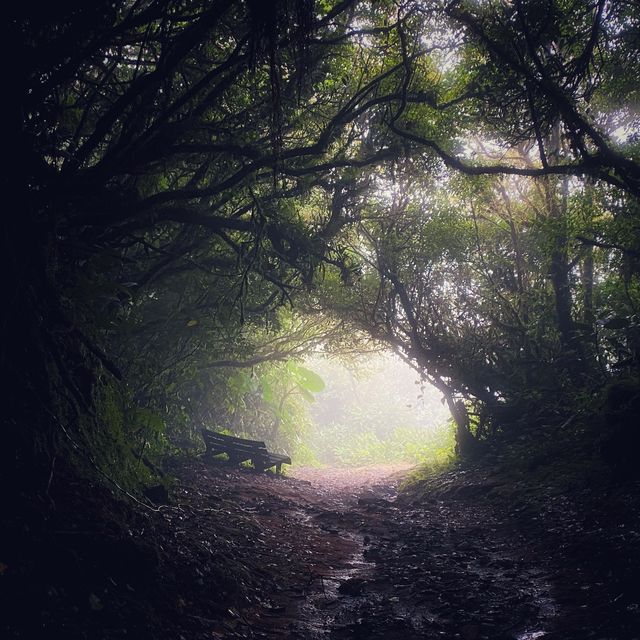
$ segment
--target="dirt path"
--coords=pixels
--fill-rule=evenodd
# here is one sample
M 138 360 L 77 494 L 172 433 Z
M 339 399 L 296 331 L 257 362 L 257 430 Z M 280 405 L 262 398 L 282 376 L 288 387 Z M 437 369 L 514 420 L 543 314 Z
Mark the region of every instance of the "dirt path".
M 545 563 L 530 549 L 529 542 L 514 526 L 509 517 L 502 518 L 473 499 L 474 485 L 458 488 L 446 500 L 433 498 L 419 507 L 398 501 L 398 485 L 407 467 L 382 467 L 347 471 L 300 469 L 282 481 L 254 474 L 203 468 L 183 479 L 182 500 L 191 504 L 201 534 L 207 536 L 209 514 L 226 517 L 226 523 L 238 522 L 233 535 L 239 562 L 248 562 L 248 580 L 267 573 L 270 581 L 269 593 L 240 607 L 227 609 L 223 624 L 202 620 L 202 637 L 290 638 L 369 639 L 460 638 L 464 640 L 498 639 L 527 640 L 549 636 L 559 611 Z M 205 512 L 203 502 L 219 504 L 214 512 Z
M 432 637 L 474 639 L 485 638 L 511 638 L 526 640 L 546 635 L 556 611 L 544 570 L 535 564 L 512 529 L 481 508 L 435 500 L 420 510 L 397 502 L 397 486 L 406 468 L 378 468 L 348 471 L 328 470 L 300 470 L 296 476 L 312 481 L 309 489 L 327 496 L 333 504 L 311 517 L 310 524 L 317 525 L 334 535 L 354 542 L 357 548 L 347 556 L 334 556 L 331 569 L 322 576 L 320 587 L 301 607 L 298 621 L 300 637 L 353 638 L 405 639 Z
M 172 503 L 152 510 L 116 500 L 105 488 L 64 484 L 66 494 L 54 493 L 56 508 L 33 520 L 28 530 L 18 522 L 4 532 L 13 554 L 0 563 L 0 636 L 16 638 L 64 637 L 90 640 L 254 640 L 406 640 L 423 639 L 498 640 L 640 640 L 640 484 L 594 484 L 592 477 L 572 485 L 542 482 L 488 468 L 456 469 L 429 480 L 418 493 L 397 492 L 406 467 L 383 467 L 349 470 L 299 469 L 282 479 L 191 459 L 174 462 Z

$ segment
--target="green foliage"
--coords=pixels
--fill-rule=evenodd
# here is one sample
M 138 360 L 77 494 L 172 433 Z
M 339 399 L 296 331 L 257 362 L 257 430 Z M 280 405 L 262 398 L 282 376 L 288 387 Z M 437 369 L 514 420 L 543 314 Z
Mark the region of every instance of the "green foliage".
M 135 494 L 144 486 L 149 486 L 168 481 L 165 477 L 159 476 L 163 458 L 168 451 L 164 422 L 158 414 L 148 408 L 137 407 L 128 394 L 117 385 L 112 383 L 103 386 L 96 401 L 96 420 L 100 426 L 98 430 L 87 424 L 81 435 L 85 440 L 77 453 L 80 457 L 78 462 L 86 467 L 88 461 L 97 466 L 103 476 Z
M 309 424 L 308 407 L 315 399 L 314 394 L 323 390 L 324 383 L 321 377 L 312 370 L 293 361 L 282 363 L 264 363 L 249 372 L 239 370 L 226 378 L 225 411 L 218 405 L 215 424 L 226 423 L 233 433 L 266 440 L 271 448 L 290 452 L 298 462 L 302 459 L 310 461 L 315 459 L 304 443 L 304 436 Z
M 10 146 L 22 154 L 6 181 L 19 186 L 20 215 L 9 216 L 4 273 L 12 284 L 4 327 L 12 339 L 3 362 L 7 379 L 27 363 L 28 373 L 7 389 L 20 400 L 5 423 L 25 452 L 24 425 L 46 425 L 49 413 L 92 415 L 91 381 L 121 369 L 123 386 L 103 385 L 95 419 L 82 424 L 100 465 L 130 476 L 143 455 L 159 456 L 168 443 L 189 448 L 203 424 L 218 424 L 294 451 L 310 424 L 309 405 L 325 383 L 300 362 L 321 344 L 359 348 L 359 331 L 391 346 L 423 371 L 450 400 L 473 407 L 488 420 L 471 425 L 486 438 L 501 428 L 492 412 L 539 401 L 554 411 L 564 394 L 574 397 L 638 370 L 640 359 L 640 271 L 637 92 L 639 16 L 630 3 L 539 2 L 359 3 L 318 2 L 298 15 L 285 1 L 274 3 L 275 21 L 266 26 L 254 3 L 167 3 L 99 3 L 86 13 L 63 6 L 45 15 L 25 12 L 12 25 L 26 73 L 10 96 L 9 112 L 25 118 L 10 124 Z M 414 460 L 423 455 L 419 439 L 401 415 L 394 424 L 376 406 L 354 408 L 346 422 L 330 420 L 336 442 L 346 423 L 355 428 L 352 450 L 341 440 L 342 456 L 391 456 L 387 441 L 401 446 L 393 428 L 406 427 Z M 32 392 L 52 399 L 34 420 Z
M 288 362 L 287 367 L 292 376 L 293 379 L 299 390 L 310 393 L 317 393 L 323 391 L 325 387 L 325 384 L 321 377 L 316 373 L 309 369 L 292 362 Z M 312 402 L 314 399 L 312 395 L 304 396 Z
M 399 462 L 408 462 L 423 465 L 440 467 L 454 459 L 454 444 L 453 431 L 449 429 L 428 430 L 417 427 L 396 427 L 386 438 L 381 438 L 371 431 L 349 434 L 349 425 L 345 424 L 342 429 L 341 438 L 326 444 L 334 447 L 333 451 L 338 464 L 346 466 L 361 466 L 375 464 L 389 464 Z

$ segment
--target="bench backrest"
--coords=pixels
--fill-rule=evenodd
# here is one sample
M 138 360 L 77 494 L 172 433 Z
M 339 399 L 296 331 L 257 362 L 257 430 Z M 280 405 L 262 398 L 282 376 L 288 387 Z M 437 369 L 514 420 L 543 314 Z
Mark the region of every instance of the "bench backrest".
M 223 434 L 203 429 L 202 434 L 207 446 L 233 449 L 241 452 L 267 454 L 266 444 L 263 441 L 251 440 Z

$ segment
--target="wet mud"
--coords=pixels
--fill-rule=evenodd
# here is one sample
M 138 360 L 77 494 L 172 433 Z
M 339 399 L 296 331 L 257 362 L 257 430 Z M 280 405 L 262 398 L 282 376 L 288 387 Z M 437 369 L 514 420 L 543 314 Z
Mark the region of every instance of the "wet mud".
M 290 478 L 278 479 L 235 472 L 228 478 L 234 500 L 255 511 L 261 535 L 272 541 L 261 557 L 276 578 L 267 607 L 248 608 L 235 629 L 245 638 L 367 639 L 460 638 L 464 640 L 535 640 L 539 638 L 640 638 L 640 616 L 633 613 L 638 590 L 629 584 L 638 549 L 635 530 L 628 524 L 625 539 L 612 544 L 609 528 L 601 528 L 599 536 L 583 537 L 592 510 L 603 511 L 589 496 L 538 495 L 513 502 L 502 497 L 500 481 L 475 471 L 451 471 L 419 499 L 398 492 L 407 468 L 382 467 L 356 470 L 295 470 Z M 597 552 L 602 562 L 579 563 Z M 616 510 L 615 500 L 607 502 L 609 509 Z M 602 511 L 596 518 L 612 520 Z M 631 524 L 637 517 L 627 512 Z
M 171 471 L 176 479 L 169 504 L 148 508 L 125 504 L 100 487 L 65 485 L 65 495 L 52 491 L 56 506 L 34 511 L 27 527 L 25 519 L 9 521 L 0 566 L 0 601 L 4 608 L 0 629 L 5 637 L 178 640 L 254 639 L 333 640 L 367 639 L 376 640 L 450 639 L 471 640 L 640 640 L 640 493 L 638 484 L 591 486 L 589 482 L 563 489 L 515 482 L 508 475 L 484 469 L 455 469 L 429 480 L 416 491 L 400 491 L 407 467 L 383 467 L 343 470 L 294 469 L 286 478 L 192 460 L 174 461 Z

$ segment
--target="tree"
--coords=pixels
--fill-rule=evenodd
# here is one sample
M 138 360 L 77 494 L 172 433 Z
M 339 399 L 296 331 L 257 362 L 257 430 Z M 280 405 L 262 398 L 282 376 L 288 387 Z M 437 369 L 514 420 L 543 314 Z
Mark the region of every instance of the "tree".
M 3 269 L 9 280 L 2 364 L 7 380 L 5 472 L 21 473 L 46 487 L 59 445 L 101 431 L 98 396 L 119 386 L 127 401 L 147 401 L 131 381 L 141 371 L 134 358 L 152 353 L 143 384 L 214 360 L 248 362 L 260 341 L 245 339 L 248 330 L 262 332 L 273 309 L 308 295 L 323 276 L 359 290 L 358 310 L 372 312 L 360 324 L 393 343 L 448 392 L 462 434 L 474 429 L 458 399 L 489 408 L 557 362 L 553 332 L 581 363 L 596 356 L 601 371 L 627 360 L 637 364 L 637 243 L 634 237 L 640 176 L 634 114 L 620 102 L 626 91 L 637 91 L 638 16 L 629 3 L 520 1 L 512 3 L 318 2 L 279 0 L 267 12 L 262 3 L 227 0 L 176 3 L 160 0 L 78 3 L 73 0 L 46 13 L 27 3 L 13 8 L 7 26 L 15 83 L 8 102 L 10 141 L 16 155 L 4 178 L 17 212 L 3 217 Z M 547 184 L 547 216 L 556 223 L 551 263 L 541 259 L 542 241 L 526 257 L 525 227 L 509 221 L 508 202 L 489 220 L 457 211 L 466 186 L 447 195 L 439 188 L 457 173 L 476 179 L 477 194 L 497 203 L 489 177 L 513 175 Z M 570 225 L 572 200 L 585 199 L 585 180 L 597 197 L 576 236 Z M 550 268 L 556 326 L 547 328 L 549 302 L 545 285 L 539 301 L 531 283 L 543 281 Z M 379 196 L 396 174 L 404 174 L 403 191 L 389 208 Z M 602 335 L 579 327 L 577 304 Z M 581 262 L 585 295 L 579 296 L 573 270 Z M 510 227 L 508 236 L 488 232 L 495 221 Z M 590 260 L 612 291 L 590 274 Z M 441 202 L 429 201 L 428 189 L 438 190 Z M 612 309 L 611 319 L 601 317 L 600 308 Z M 544 365 L 523 366 L 533 356 Z M 149 382 L 145 394 L 159 393 Z M 416 179 L 424 185 L 411 194 Z

